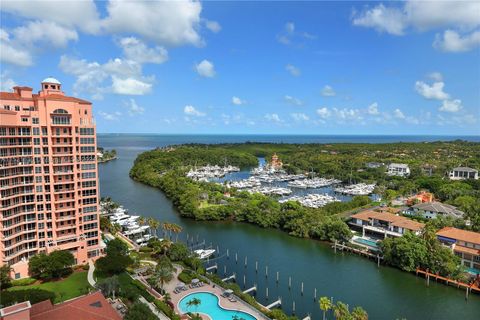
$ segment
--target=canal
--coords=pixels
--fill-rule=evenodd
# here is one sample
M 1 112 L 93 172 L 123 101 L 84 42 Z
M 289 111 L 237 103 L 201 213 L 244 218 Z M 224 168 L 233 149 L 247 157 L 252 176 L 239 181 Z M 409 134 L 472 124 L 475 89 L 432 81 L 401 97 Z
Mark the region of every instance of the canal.
M 347 254 L 335 254 L 328 245 L 316 241 L 294 238 L 282 232 L 239 223 L 199 222 L 181 218 L 161 191 L 136 182 L 129 178 L 128 173 L 138 153 L 166 145 L 197 142 L 202 143 L 256 141 L 279 141 L 279 137 L 269 136 L 252 137 L 232 136 L 220 137 L 216 136 L 112 135 L 99 135 L 98 145 L 107 149 L 117 149 L 118 160 L 99 165 L 101 196 L 109 196 L 121 203 L 131 212 L 179 224 L 184 228 L 182 236 L 198 239 L 219 248 L 221 257 L 215 261 L 219 266 L 218 274 L 223 277 L 225 269 L 227 275 L 236 274 L 238 284 L 242 286 L 245 276 L 247 288 L 257 283 L 258 291 L 256 297 L 258 301 L 266 305 L 281 297 L 284 310 L 291 315 L 295 303 L 295 313 L 300 319 L 310 313 L 313 319 L 321 319 L 321 313 L 314 299 L 315 288 L 318 296 L 333 297 L 334 301 L 340 300 L 352 307 L 359 305 L 366 309 L 372 319 L 480 319 L 480 296 L 472 294 L 467 302 L 464 291 L 433 282 L 427 287 L 424 279 L 392 268 L 382 266 L 378 269 L 375 263 L 364 258 Z M 338 138 L 286 137 L 281 141 L 290 142 L 368 142 L 371 137 L 365 137 L 363 141 L 345 137 Z M 258 272 L 254 269 L 258 261 Z M 291 287 L 289 290 L 289 278 L 291 278 Z M 225 256 L 229 249 L 229 259 Z M 300 292 L 303 283 L 303 296 Z M 277 284 L 277 271 L 279 280 Z

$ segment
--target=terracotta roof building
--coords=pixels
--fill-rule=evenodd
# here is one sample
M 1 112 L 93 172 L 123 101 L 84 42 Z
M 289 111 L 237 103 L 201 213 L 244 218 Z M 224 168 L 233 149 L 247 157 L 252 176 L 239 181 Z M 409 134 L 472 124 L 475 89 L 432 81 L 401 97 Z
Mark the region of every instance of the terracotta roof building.
M 0 309 L 1 320 L 86 320 L 120 320 L 122 319 L 101 293 L 99 290 L 97 292 L 54 305 L 48 300 L 32 305 L 27 301 L 6 308 Z
M 363 237 L 367 231 L 387 237 L 388 236 L 399 237 L 403 235 L 408 231 L 419 234 L 424 227 L 424 224 L 404 217 L 396 214 L 390 213 L 385 210 L 381 211 L 366 210 L 351 216 L 350 225 L 362 228 Z
M 461 264 L 468 268 L 470 272 L 480 274 L 480 233 L 460 229 L 452 227 L 445 227 L 437 232 L 437 239 L 452 249 L 455 254 L 461 258 Z
M 31 87 L 19 86 L 14 87 L 12 92 L 0 92 L 0 262 L 0 266 L 7 265 L 11 268 L 11 277 L 15 279 L 28 277 L 28 259 L 39 253 L 49 253 L 55 250 L 69 250 L 74 256 L 76 264 L 86 264 L 89 259 L 97 259 L 102 253 L 105 244 L 101 241 L 98 204 L 99 190 L 96 150 L 96 130 L 91 103 L 85 100 L 69 96 L 64 93 L 60 81 L 50 77 L 42 81 L 40 91 L 34 94 Z

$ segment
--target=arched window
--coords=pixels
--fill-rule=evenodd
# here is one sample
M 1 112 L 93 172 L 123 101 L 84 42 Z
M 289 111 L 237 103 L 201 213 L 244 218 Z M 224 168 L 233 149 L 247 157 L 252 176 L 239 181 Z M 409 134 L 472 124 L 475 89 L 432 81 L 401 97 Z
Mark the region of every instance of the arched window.
M 60 114 L 67 114 L 69 113 L 65 110 L 63 109 L 56 109 L 51 113 Z

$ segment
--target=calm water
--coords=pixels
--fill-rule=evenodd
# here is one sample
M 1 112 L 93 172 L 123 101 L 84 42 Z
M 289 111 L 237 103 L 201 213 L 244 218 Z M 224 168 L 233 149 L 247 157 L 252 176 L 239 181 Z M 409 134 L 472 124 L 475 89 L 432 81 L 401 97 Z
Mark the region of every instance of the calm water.
M 184 143 L 210 143 L 256 141 L 302 143 L 365 142 L 380 143 L 396 141 L 427 141 L 463 139 L 480 142 L 480 137 L 474 137 L 366 136 L 220 136 L 198 135 L 194 136 L 178 135 L 99 135 L 99 146 L 117 150 L 119 159 L 100 165 L 101 195 L 111 197 L 133 212 L 182 225 L 184 229 L 183 235 L 205 240 L 208 245 L 219 246 L 221 258 L 217 260 L 220 275 L 236 273 L 238 283 L 242 286 L 245 275 L 247 287 L 256 283 L 259 289 L 256 299 L 265 305 L 282 296 L 283 310 L 292 314 L 294 301 L 296 314 L 301 318 L 310 313 L 313 319 L 321 319 L 321 314 L 313 298 L 316 287 L 318 296 L 328 296 L 352 305 L 362 305 L 368 312 L 371 319 L 480 319 L 480 295 L 471 295 L 469 301 L 465 301 L 465 292 L 432 282 L 427 288 L 423 279 L 388 267 L 377 268 L 375 263 L 358 256 L 335 254 L 329 246 L 315 241 L 293 238 L 279 231 L 262 229 L 248 224 L 201 222 L 180 218 L 170 202 L 159 190 L 134 182 L 128 177 L 128 173 L 138 153 L 160 146 Z M 288 277 L 292 277 L 292 289 L 288 289 Z M 304 282 L 304 296 L 301 295 L 301 282 Z M 229 248 L 229 260 L 224 254 Z M 254 270 L 258 260 L 258 273 Z M 265 298 L 268 286 L 269 299 Z M 247 267 L 243 266 L 247 255 Z M 268 278 L 264 275 L 268 266 Z M 279 283 L 275 281 L 279 271 Z M 235 263 L 235 253 L 239 259 Z

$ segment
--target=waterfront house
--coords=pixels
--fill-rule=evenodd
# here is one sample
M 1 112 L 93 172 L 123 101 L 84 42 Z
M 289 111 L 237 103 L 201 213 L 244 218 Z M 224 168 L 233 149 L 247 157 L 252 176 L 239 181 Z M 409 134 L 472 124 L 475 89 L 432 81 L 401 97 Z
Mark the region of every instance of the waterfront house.
M 381 211 L 366 210 L 351 216 L 349 223 L 353 228 L 361 228 L 363 237 L 366 232 L 372 233 L 378 236 L 379 235 L 385 238 L 388 236 L 397 237 L 403 236 L 408 231 L 412 232 L 418 235 L 424 229 L 424 224 L 399 215 L 391 213 L 385 210 Z
M 395 176 L 406 177 L 410 175 L 410 169 L 408 165 L 406 164 L 396 163 L 392 163 L 387 166 L 387 175 L 391 176 Z
M 437 237 L 440 242 L 452 249 L 452 250 L 457 256 L 461 258 L 461 264 L 468 268 L 476 269 L 476 273 L 480 273 L 480 233 L 460 229 L 452 227 L 445 227 L 437 232 Z
M 434 219 L 440 216 L 449 216 L 455 218 L 461 218 L 464 216 L 464 212 L 459 210 L 454 206 L 446 204 L 439 202 L 429 202 L 425 203 L 420 203 L 416 204 L 409 208 L 406 212 L 408 214 L 419 214 L 425 218 L 430 219 Z
M 93 293 L 53 305 L 49 299 L 32 305 L 29 301 L 22 302 L 17 304 L 0 309 L 0 319 L 5 320 L 61 320 L 65 319 L 76 320 L 121 320 L 122 318 L 117 311 L 113 308 L 100 291 Z
M 472 168 L 466 167 L 456 167 L 451 170 L 448 175 L 451 180 L 457 180 L 472 179 L 477 180 L 478 178 L 478 170 Z

